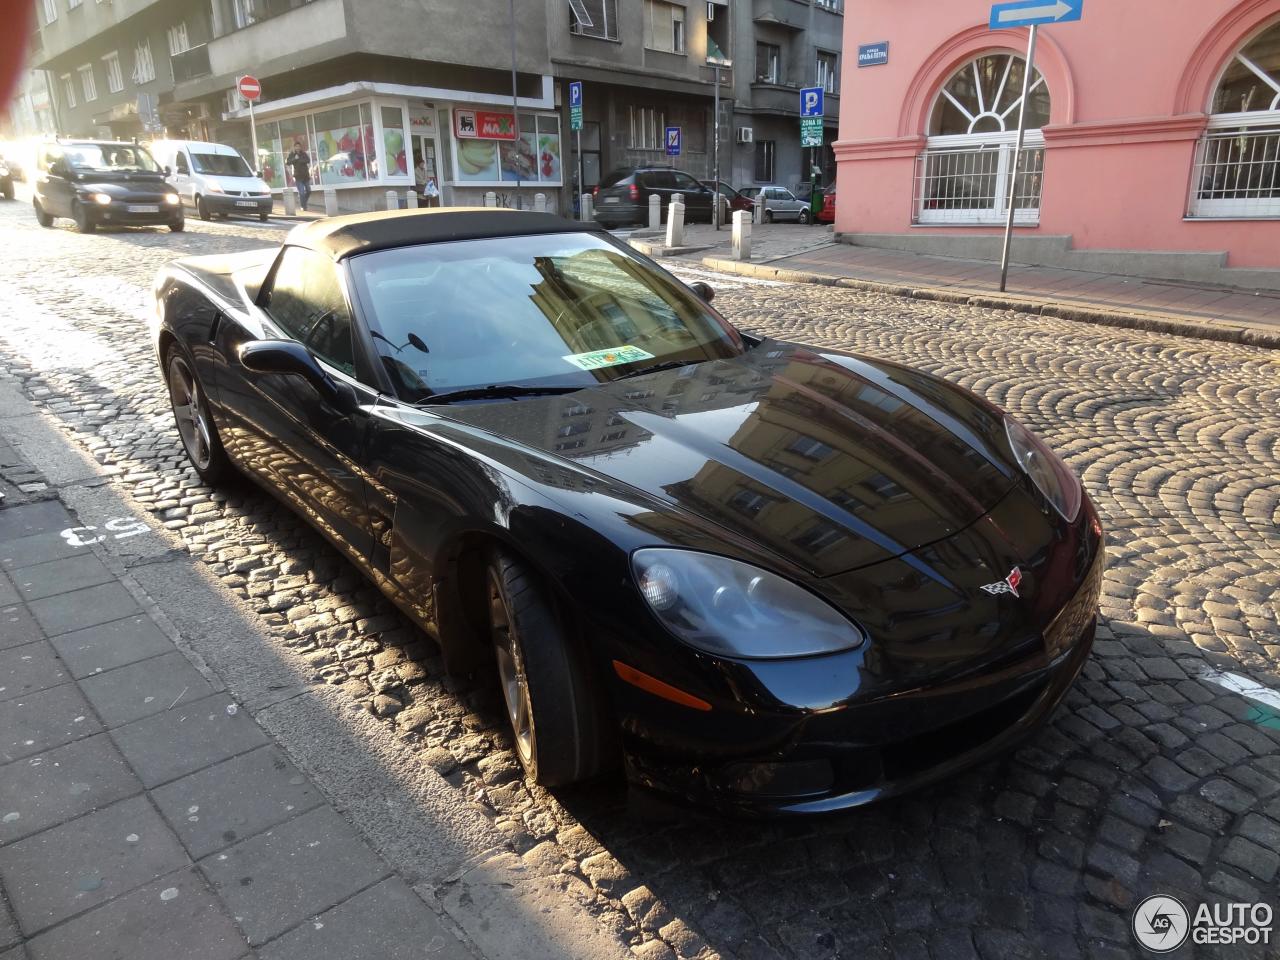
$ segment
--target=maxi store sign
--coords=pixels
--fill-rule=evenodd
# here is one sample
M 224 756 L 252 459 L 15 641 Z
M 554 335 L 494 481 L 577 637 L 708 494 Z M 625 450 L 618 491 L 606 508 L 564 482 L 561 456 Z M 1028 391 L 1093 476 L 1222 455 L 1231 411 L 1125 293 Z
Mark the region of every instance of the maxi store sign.
M 454 119 L 455 135 L 461 139 L 476 139 L 513 141 L 517 139 L 518 131 L 514 115 L 508 112 L 483 111 L 459 108 L 454 110 Z

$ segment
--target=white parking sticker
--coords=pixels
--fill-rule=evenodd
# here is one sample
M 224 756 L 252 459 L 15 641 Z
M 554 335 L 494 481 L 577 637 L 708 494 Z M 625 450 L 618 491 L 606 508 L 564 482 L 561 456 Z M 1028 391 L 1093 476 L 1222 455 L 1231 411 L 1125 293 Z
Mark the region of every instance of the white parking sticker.
M 149 528 L 143 521 L 129 517 L 110 519 L 103 524 L 104 533 L 95 535 L 99 527 L 92 525 L 63 529 L 59 535 L 72 547 L 85 547 L 108 539 L 107 533 L 112 534 L 112 539 L 121 540 L 148 532 Z

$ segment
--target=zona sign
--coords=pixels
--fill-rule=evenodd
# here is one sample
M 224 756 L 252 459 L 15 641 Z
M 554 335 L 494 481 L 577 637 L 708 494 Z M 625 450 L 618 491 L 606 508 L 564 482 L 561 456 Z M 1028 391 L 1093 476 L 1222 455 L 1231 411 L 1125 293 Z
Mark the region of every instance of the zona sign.
M 260 98 L 261 92 L 261 85 L 257 78 L 249 75 L 246 75 L 239 78 L 237 82 L 237 89 L 240 95 L 247 101 L 254 101 Z

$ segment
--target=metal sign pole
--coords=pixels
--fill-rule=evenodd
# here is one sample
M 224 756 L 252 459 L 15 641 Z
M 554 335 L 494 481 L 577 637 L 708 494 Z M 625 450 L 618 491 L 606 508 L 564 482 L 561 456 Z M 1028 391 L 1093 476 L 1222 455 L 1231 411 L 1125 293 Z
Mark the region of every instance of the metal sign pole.
M 521 136 L 518 109 L 517 58 L 516 24 L 514 0 L 510 0 L 509 4 L 510 24 L 511 72 L 513 115 L 513 119 L 516 136 L 516 144 L 518 144 Z M 520 190 L 522 184 L 520 166 L 516 164 L 516 208 L 522 210 Z M 499 162 L 499 176 L 501 177 L 501 162 Z M 514 152 L 519 153 L 518 148 L 514 148 Z M 501 154 L 499 149 L 499 161 L 501 161 Z M 535 147 L 538 140 L 535 135 Z
M 719 231 L 721 224 L 721 198 L 719 157 L 720 137 L 720 67 L 717 63 L 714 68 L 714 129 L 713 174 L 714 212 L 713 216 L 714 230 Z
M 254 104 L 253 100 L 249 100 L 249 116 L 251 127 L 251 137 L 253 153 L 253 169 L 255 173 L 260 173 L 261 169 L 261 161 L 259 153 L 258 140 L 256 130 L 256 123 L 254 117 Z
M 578 169 L 578 188 L 577 192 L 579 197 L 586 191 L 585 178 L 585 168 L 582 151 L 582 145 L 581 141 L 582 137 L 581 126 L 576 132 L 577 163 Z
M 1005 293 L 1007 282 L 1012 237 L 1017 201 L 1016 192 L 1019 169 L 1025 138 L 1027 114 L 1027 102 L 1034 72 L 1034 61 L 1038 29 L 1038 25 L 1032 25 L 1030 29 L 1025 69 L 1019 113 L 1019 123 L 1007 197 L 1009 207 L 1004 237 L 1001 264 L 1001 272 L 999 290 Z

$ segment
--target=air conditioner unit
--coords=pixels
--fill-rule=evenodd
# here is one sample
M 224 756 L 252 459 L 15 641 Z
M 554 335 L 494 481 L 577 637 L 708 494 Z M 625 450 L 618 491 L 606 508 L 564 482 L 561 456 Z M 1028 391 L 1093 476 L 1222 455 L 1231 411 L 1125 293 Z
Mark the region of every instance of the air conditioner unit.
M 736 139 L 738 143 L 747 144 L 753 143 L 753 127 L 738 127 Z

